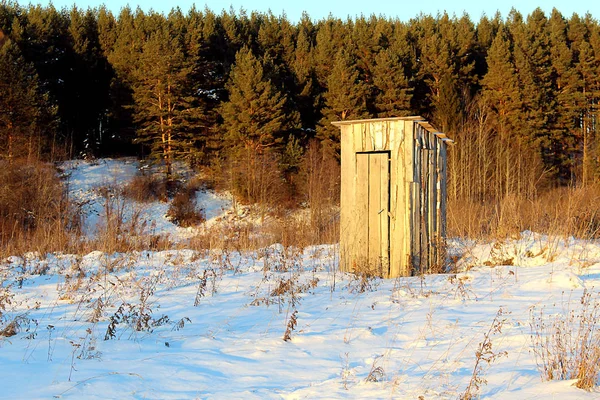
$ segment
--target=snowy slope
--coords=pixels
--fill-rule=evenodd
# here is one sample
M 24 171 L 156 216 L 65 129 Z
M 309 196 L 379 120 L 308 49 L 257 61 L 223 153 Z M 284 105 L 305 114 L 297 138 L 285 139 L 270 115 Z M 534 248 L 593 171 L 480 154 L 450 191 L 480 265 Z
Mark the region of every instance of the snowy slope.
M 62 164 L 61 168 L 68 177 L 69 192 L 72 199 L 82 205 L 85 218 L 84 223 L 84 231 L 87 236 L 93 236 L 98 229 L 104 222 L 105 199 L 101 194 L 99 189 L 105 187 L 121 189 L 138 173 L 140 166 L 138 161 L 134 159 L 100 159 L 92 162 L 80 160 L 70 161 Z M 166 202 L 139 203 L 123 198 L 118 198 L 116 206 L 123 206 L 126 220 L 130 218 L 137 211 L 146 229 L 146 233 L 168 235 L 174 242 L 195 235 L 196 229 L 178 227 L 165 217 L 169 206 Z M 198 191 L 196 201 L 197 207 L 205 210 L 206 220 L 206 225 L 211 225 L 231 208 L 230 196 L 218 194 L 212 191 Z
M 480 389 L 473 394 L 492 399 L 592 399 L 600 397 L 598 390 L 588 392 L 576 388 L 573 381 L 542 382 L 531 346 L 531 314 L 543 309 L 550 317 L 578 307 L 582 293 L 588 289 L 596 299 L 600 285 L 600 243 L 524 232 L 520 237 L 492 244 L 452 239 L 449 250 L 459 273 L 387 280 L 359 278 L 337 271 L 337 248 L 333 245 L 296 249 L 274 245 L 256 252 L 239 253 L 229 248 L 200 252 L 188 250 L 113 254 L 94 252 L 84 255 L 57 254 L 42 256 L 32 253 L 0 260 L 0 299 L 4 298 L 0 330 L 13 320 L 19 322 L 14 336 L 0 337 L 0 398 L 14 399 L 79 398 L 94 399 L 251 399 L 346 398 L 451 399 L 463 394 L 472 379 L 479 347 L 501 308 L 501 331 L 489 335 L 496 361 L 481 363 L 477 373 Z M 80 175 L 72 174 L 72 185 L 84 190 L 92 179 L 101 180 L 112 161 L 103 166 L 89 166 Z M 293 314 L 297 320 L 287 341 L 282 340 Z M 117 163 L 122 174 L 134 174 L 135 166 Z M 149 211 L 157 219 L 161 212 Z

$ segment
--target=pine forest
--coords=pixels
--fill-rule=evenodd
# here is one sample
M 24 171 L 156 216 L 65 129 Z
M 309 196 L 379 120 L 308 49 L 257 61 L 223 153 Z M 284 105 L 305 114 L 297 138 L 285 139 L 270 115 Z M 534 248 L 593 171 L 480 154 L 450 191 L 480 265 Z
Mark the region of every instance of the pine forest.
M 584 199 L 590 197 L 600 176 L 600 141 L 597 136 L 600 94 L 600 23 L 590 15 L 564 15 L 556 8 L 547 16 L 540 8 L 525 16 L 514 10 L 507 15 L 484 16 L 475 22 L 470 16 L 419 15 L 408 21 L 373 16 L 342 20 L 332 17 L 316 21 L 306 14 L 296 23 L 270 13 L 173 9 L 168 15 L 124 8 L 116 15 L 104 7 L 89 9 L 29 6 L 3 1 L 0 6 L 0 156 L 3 163 L 88 157 L 135 155 L 157 161 L 170 181 L 174 161 L 209 171 L 247 202 L 297 205 L 305 202 L 336 201 L 336 180 L 339 173 L 339 131 L 330 122 L 353 119 L 421 115 L 454 140 L 449 156 L 449 224 L 452 235 L 484 234 L 503 227 L 508 230 L 530 228 L 524 215 L 508 221 L 510 214 L 530 212 L 537 224 L 552 224 L 548 205 L 578 190 Z M 600 221 L 590 209 L 578 219 Z

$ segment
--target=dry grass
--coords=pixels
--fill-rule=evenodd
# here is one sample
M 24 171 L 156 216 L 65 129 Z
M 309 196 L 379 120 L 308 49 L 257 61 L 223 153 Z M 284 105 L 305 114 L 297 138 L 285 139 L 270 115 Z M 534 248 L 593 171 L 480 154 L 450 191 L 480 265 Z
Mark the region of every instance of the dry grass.
M 582 238 L 597 238 L 600 234 L 600 213 L 597 207 L 600 197 L 600 184 L 579 188 L 566 187 L 550 189 L 532 199 L 510 195 L 506 196 L 499 201 L 479 202 L 470 201 L 466 199 L 449 199 L 448 208 L 448 232 L 450 237 L 461 237 L 494 239 L 503 238 L 528 230 L 546 234 L 562 236 L 570 235 Z
M 484 335 L 483 341 L 479 343 L 478 347 L 475 353 L 475 363 L 471 377 L 468 385 L 464 392 L 458 397 L 462 400 L 469 400 L 477 397 L 482 386 L 487 384 L 485 373 L 491 364 L 501 357 L 508 356 L 507 351 L 498 351 L 493 348 L 492 337 L 502 333 L 502 329 L 506 321 L 506 313 L 501 307 L 496 314 L 489 328 Z
M 4 162 L 0 163 L 0 254 L 8 255 L 32 251 L 46 252 L 51 251 L 62 251 L 73 247 L 72 236 L 77 233 L 80 226 L 80 215 L 75 205 L 70 202 L 56 171 L 51 165 L 39 162 L 22 163 L 17 161 L 9 165 Z
M 600 372 L 600 332 L 597 328 L 600 323 L 600 294 L 593 295 L 586 289 L 578 301 L 565 300 L 558 312 L 547 314 L 543 308 L 538 310 L 533 307 L 530 311 L 530 321 L 532 348 L 541 377 L 545 380 L 566 380 L 577 379 L 576 386 L 582 389 L 590 390 L 596 385 Z

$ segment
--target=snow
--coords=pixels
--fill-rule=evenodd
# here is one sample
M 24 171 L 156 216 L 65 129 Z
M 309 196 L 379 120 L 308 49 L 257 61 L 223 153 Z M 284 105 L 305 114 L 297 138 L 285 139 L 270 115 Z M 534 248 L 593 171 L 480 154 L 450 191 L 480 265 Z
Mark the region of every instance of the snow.
M 121 189 L 143 168 L 136 159 L 102 159 L 92 161 L 76 160 L 63 163 L 61 167 L 68 179 L 69 194 L 76 203 L 80 204 L 84 215 L 84 233 L 89 237 L 93 236 L 105 222 L 106 197 L 101 194 L 101 188 L 108 188 L 111 194 L 112 205 L 114 209 L 123 209 L 125 221 L 129 221 L 134 214 L 139 214 L 140 225 L 145 227 L 144 234 L 159 234 L 169 236 L 170 240 L 177 242 L 193 236 L 198 232 L 198 228 L 181 228 L 170 221 L 166 216 L 169 205 L 165 202 L 136 203 L 116 194 Z M 231 210 L 231 196 L 207 190 L 201 190 L 196 193 L 196 203 L 198 208 L 204 209 L 206 218 L 206 226 L 210 226 L 219 221 L 225 213 Z
M 475 394 L 489 399 L 591 399 L 600 397 L 597 388 L 589 392 L 574 387 L 575 381 L 542 381 L 532 349 L 530 321 L 532 307 L 550 312 L 578 305 L 584 289 L 596 295 L 600 282 L 600 242 L 522 232 L 520 237 L 489 243 L 460 239 L 449 240 L 449 252 L 455 262 L 455 273 L 393 279 L 364 279 L 338 272 L 337 246 L 325 245 L 296 249 L 275 245 L 256 251 L 239 252 L 235 249 L 149 251 L 107 254 L 99 251 L 81 255 L 28 253 L 0 260 L 0 298 L 5 294 L 11 297 L 0 317 L 0 329 L 20 315 L 20 328 L 15 336 L 0 337 L 0 378 L 3 398 L 169 399 L 198 398 L 290 399 L 309 398 L 457 398 L 467 387 L 473 374 L 477 351 L 500 308 L 504 319 L 500 332 L 489 335 L 494 353 L 500 355 L 492 363 L 484 363 L 479 375 L 486 380 Z M 93 191 L 100 181 L 124 182 L 138 170 L 135 162 L 105 160 L 97 165 L 82 163 L 72 169 L 70 184 L 77 197 L 92 199 L 90 210 L 97 206 Z M 222 217 L 230 203 L 216 193 L 206 192 L 200 195 L 211 221 Z M 177 228 L 166 224 L 157 205 L 149 205 L 146 215 L 171 234 L 179 234 Z M 298 320 L 289 341 L 282 340 L 294 309 Z

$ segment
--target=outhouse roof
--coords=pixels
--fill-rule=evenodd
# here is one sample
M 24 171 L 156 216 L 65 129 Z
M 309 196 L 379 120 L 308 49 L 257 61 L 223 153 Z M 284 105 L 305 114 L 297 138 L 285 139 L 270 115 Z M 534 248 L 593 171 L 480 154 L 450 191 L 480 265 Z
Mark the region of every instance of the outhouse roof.
M 376 118 L 372 119 L 350 120 L 346 120 L 330 122 L 335 126 L 341 126 L 362 123 L 377 122 L 411 120 L 416 122 L 420 125 L 425 129 L 435 135 L 443 141 L 449 144 L 454 144 L 454 141 L 446 136 L 446 134 L 438 131 L 421 116 L 408 116 L 404 117 L 396 117 Z

